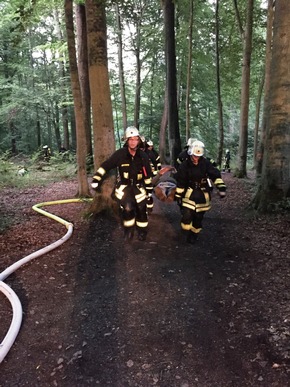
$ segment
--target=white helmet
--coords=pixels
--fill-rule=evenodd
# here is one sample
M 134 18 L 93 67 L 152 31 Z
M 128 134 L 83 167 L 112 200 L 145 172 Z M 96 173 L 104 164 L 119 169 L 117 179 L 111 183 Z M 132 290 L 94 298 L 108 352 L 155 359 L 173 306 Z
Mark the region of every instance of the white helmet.
M 229 153 L 230 152 L 229 149 L 226 149 L 226 153 Z
M 145 140 L 146 142 L 145 136 L 141 135 L 140 138 L 143 144 L 144 142 L 145 144 Z
M 133 126 L 131 126 L 127 128 L 125 132 L 125 140 L 127 140 L 131 137 L 140 137 L 139 132 L 137 128 Z
M 153 146 L 153 141 L 152 140 L 148 140 L 147 143 L 148 146 Z
M 196 141 L 198 140 L 195 138 L 188 138 L 187 145 L 188 146 L 192 146 L 192 144 Z
M 187 152 L 191 157 L 191 155 L 198 156 L 203 156 L 205 147 L 203 142 L 196 140 L 192 143 L 191 147 L 190 145 Z

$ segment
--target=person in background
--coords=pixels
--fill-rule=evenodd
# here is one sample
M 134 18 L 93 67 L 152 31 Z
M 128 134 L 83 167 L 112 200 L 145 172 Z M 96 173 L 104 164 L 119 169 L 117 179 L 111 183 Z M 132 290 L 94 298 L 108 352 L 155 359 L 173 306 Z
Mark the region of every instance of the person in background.
M 193 138 L 189 138 L 187 142 L 187 145 L 185 146 L 183 151 L 179 154 L 175 163 L 175 168 L 178 170 L 179 167 L 183 161 L 189 157 L 188 152 L 187 152 L 189 147 L 193 145 L 192 144 L 198 139 Z M 214 167 L 217 167 L 217 162 L 216 164 L 215 160 L 210 157 L 207 157 L 207 158 L 211 163 Z
M 59 153 L 65 153 L 67 150 L 62 143 L 60 147 Z
M 153 148 L 153 143 L 151 140 L 147 141 L 146 140 L 144 136 L 141 136 L 141 148 L 148 156 L 153 176 L 156 176 L 158 172 L 161 168 L 160 158 L 158 154 Z M 149 197 L 147 200 L 147 210 L 150 214 L 153 210 L 154 204 L 153 197 Z
M 49 145 L 44 145 L 43 148 L 44 156 L 44 160 L 48 162 L 49 162 L 51 155 L 51 151 L 49 147 L 47 146 Z
M 145 150 L 149 157 L 150 158 L 153 175 L 156 176 L 158 172 L 161 168 L 161 164 L 160 157 L 158 153 L 154 148 L 154 145 L 152 140 L 148 140 L 146 143 L 146 148 Z
M 223 171 L 224 173 L 227 169 L 228 172 L 232 172 L 231 171 L 230 165 L 231 157 L 229 149 L 227 149 L 225 154 L 224 161 L 224 166 Z
M 202 223 L 205 212 L 211 209 L 211 201 L 212 181 L 218 190 L 221 198 L 224 198 L 226 194 L 226 186 L 221 177 L 220 171 L 212 165 L 210 161 L 204 157 L 205 146 L 203 142 L 196 140 L 188 147 L 187 153 L 189 157 L 182 162 L 175 176 L 177 182 L 175 199 L 181 207 L 182 216 L 181 221 L 181 227 L 185 234 L 188 243 L 195 243 L 202 228 Z
M 129 241 L 133 238 L 136 227 L 138 239 L 142 241 L 146 240 L 148 224 L 147 210 L 146 206 L 148 197 L 151 198 L 153 190 L 152 181 L 152 174 L 148 156 L 139 148 L 140 144 L 140 137 L 138 129 L 133 126 L 129 126 L 125 132 L 125 146 L 116 151 L 105 161 L 101 165 L 94 174 L 91 185 L 94 190 L 99 189 L 102 182 L 105 178 L 107 173 L 113 169 L 117 169 L 118 177 L 114 193 L 115 197 L 119 204 L 121 212 L 121 217 L 124 230 L 124 238 Z

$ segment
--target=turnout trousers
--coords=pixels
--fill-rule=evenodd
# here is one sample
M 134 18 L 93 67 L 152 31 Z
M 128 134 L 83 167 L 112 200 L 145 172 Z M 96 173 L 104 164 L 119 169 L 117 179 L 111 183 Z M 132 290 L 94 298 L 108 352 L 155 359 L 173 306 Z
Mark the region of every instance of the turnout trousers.
M 192 232 L 195 234 L 199 234 L 202 229 L 202 222 L 205 212 L 211 208 L 210 201 L 210 193 L 207 191 L 200 188 L 194 189 L 188 188 L 184 197 L 182 200 L 182 209 L 181 228 L 186 232 Z
M 116 188 L 115 193 L 116 198 L 119 202 L 120 208 L 120 213 L 123 225 L 125 229 L 132 228 L 136 226 L 138 233 L 147 233 L 148 221 L 147 210 L 146 206 L 147 202 L 147 197 L 145 188 L 134 185 L 122 186 Z

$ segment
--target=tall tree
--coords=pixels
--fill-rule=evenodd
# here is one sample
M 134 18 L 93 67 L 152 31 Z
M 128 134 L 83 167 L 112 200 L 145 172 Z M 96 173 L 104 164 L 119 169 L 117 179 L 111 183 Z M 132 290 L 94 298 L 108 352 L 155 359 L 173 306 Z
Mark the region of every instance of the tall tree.
M 255 207 L 261 211 L 267 211 L 275 208 L 279 203 L 288 202 L 289 207 L 290 188 L 290 97 L 289 73 L 290 53 L 290 46 L 289 42 L 290 32 L 290 4 L 289 0 L 279 0 L 275 5 L 273 28 L 273 43 L 270 73 L 269 95 L 267 107 L 266 136 L 261 178 L 258 191 L 255 197 L 254 202 Z
M 86 135 L 86 147 L 87 145 L 86 153 L 88 156 L 92 156 L 92 146 L 91 123 L 91 102 L 89 81 L 88 58 L 87 36 L 86 27 L 86 15 L 85 8 L 84 4 L 76 4 L 76 22 L 77 42 L 78 62 L 79 76 L 82 98 L 84 118 L 85 131 Z
M 68 51 L 70 70 L 71 84 L 74 102 L 74 107 L 76 126 L 77 148 L 77 166 L 78 188 L 78 195 L 82 197 L 86 197 L 90 196 L 86 170 L 86 148 L 85 133 L 84 118 L 81 92 L 77 64 L 75 42 L 72 0 L 65 0 L 65 15 L 67 39 Z
M 219 0 L 216 0 L 215 15 L 216 37 L 215 35 L 216 57 L 216 73 L 217 95 L 218 114 L 219 132 L 219 142 L 217 162 L 218 165 L 221 166 L 222 160 L 223 151 L 224 135 L 223 111 L 223 107 L 221 93 L 220 69 L 220 61 L 219 38 Z
M 107 28 L 106 23 L 105 0 L 86 0 L 85 4 L 86 8 L 87 32 L 89 63 L 89 76 L 92 108 L 93 126 L 94 148 L 94 162 L 95 170 L 115 149 L 115 141 L 113 119 L 110 91 L 108 66 L 107 49 Z
M 252 40 L 253 18 L 254 0 L 248 0 L 247 5 L 247 17 L 245 29 L 243 29 L 237 5 L 237 0 L 233 0 L 234 2 L 238 23 L 243 43 L 243 63 L 242 68 L 241 101 L 240 123 L 239 138 L 239 147 L 238 151 L 237 164 L 235 172 L 236 176 L 241 178 L 247 176 L 247 156 L 248 134 L 249 103 L 250 87 L 251 56 L 252 52 Z
M 166 85 L 168 101 L 168 138 L 170 157 L 170 162 L 174 163 L 178 156 L 181 150 L 181 144 L 179 128 L 178 108 L 177 97 L 176 68 L 175 38 L 175 8 L 173 0 L 162 0 L 164 16 L 165 42 L 166 73 Z
M 188 31 L 189 29 L 188 38 L 188 51 L 187 72 L 186 93 L 186 104 L 185 108 L 186 112 L 186 139 L 187 141 L 190 136 L 190 105 L 191 89 L 191 85 L 192 63 L 192 47 L 193 25 L 193 4 L 194 0 L 190 0 L 189 8 L 190 6 L 189 15 L 190 15 L 189 20 L 189 26 Z
M 127 104 L 126 100 L 125 83 L 124 74 L 123 53 L 123 49 L 122 28 L 122 22 L 118 3 L 116 3 L 115 7 L 116 13 L 117 29 L 118 51 L 119 76 L 120 86 L 121 101 L 122 109 L 122 113 L 123 131 L 125 134 L 125 130 L 127 126 Z
M 122 2 L 122 6 L 119 10 L 122 8 L 122 11 L 127 24 L 127 29 L 131 46 L 130 49 L 133 53 L 135 57 L 135 85 L 134 108 L 134 114 L 133 123 L 138 129 L 140 124 L 141 97 L 142 79 L 142 66 L 146 57 L 148 54 L 148 48 L 145 43 L 146 41 L 145 37 L 148 35 L 149 27 L 144 25 L 146 21 L 146 17 L 152 8 L 152 4 L 146 0 L 140 0 L 136 1 L 132 1 Z
M 267 17 L 266 49 L 265 69 L 264 82 L 264 89 L 263 112 L 261 129 L 259 141 L 257 145 L 256 160 L 256 175 L 258 179 L 261 175 L 262 171 L 262 163 L 264 151 L 265 139 L 266 132 L 267 110 L 269 93 L 270 77 L 270 68 L 272 52 L 272 42 L 273 30 L 274 8 L 274 0 L 268 0 Z
M 167 160 L 166 153 L 166 130 L 168 123 L 168 105 L 167 90 L 165 90 L 164 100 L 164 104 L 163 113 L 160 125 L 159 138 L 159 152 L 161 163 L 168 163 L 171 162 Z
M 94 166 L 96 170 L 104 160 L 108 158 L 115 150 L 115 138 L 113 120 L 112 106 L 110 90 L 108 65 L 107 48 L 107 32 L 105 0 L 86 0 L 85 4 L 86 8 L 87 32 L 89 63 L 89 71 L 90 87 L 92 108 L 93 126 L 94 148 Z M 92 212 L 100 212 L 103 208 L 112 207 L 114 204 L 111 195 L 115 178 L 113 175 L 102 184 L 102 191 L 103 195 L 96 195 L 92 208 Z
M 61 113 L 63 128 L 63 140 L 61 140 L 61 135 L 57 136 L 56 134 L 57 145 L 59 150 L 62 143 L 66 149 L 69 149 L 69 135 L 68 114 L 68 110 L 66 101 L 67 101 L 66 73 L 66 71 L 64 64 L 64 60 L 59 59 L 58 62 L 60 78 L 61 95 L 64 100 L 61 103 Z M 59 42 L 64 42 L 63 32 L 61 28 L 60 18 L 58 9 L 54 8 L 53 12 L 56 32 Z M 59 124 L 58 127 L 59 130 Z M 60 132 L 60 130 L 57 131 Z
M 265 74 L 263 71 L 262 77 L 258 91 L 256 105 L 255 123 L 254 130 L 254 137 L 253 156 L 253 164 L 254 168 L 257 158 L 258 141 L 259 129 L 260 117 L 260 113 L 262 98 L 263 91 L 264 87 Z

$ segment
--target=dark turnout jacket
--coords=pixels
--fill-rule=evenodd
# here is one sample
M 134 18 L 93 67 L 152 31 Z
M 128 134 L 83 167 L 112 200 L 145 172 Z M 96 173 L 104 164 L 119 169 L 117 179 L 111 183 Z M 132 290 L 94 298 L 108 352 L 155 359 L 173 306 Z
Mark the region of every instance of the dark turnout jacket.
M 148 194 L 152 193 L 153 188 L 152 185 L 152 173 L 150 164 L 149 159 L 145 152 L 144 152 L 139 149 L 138 148 L 134 157 L 130 154 L 127 146 L 124 147 L 116 151 L 105 161 L 101 165 L 93 176 L 93 180 L 94 180 L 100 183 L 102 182 L 108 172 L 113 169 L 117 169 L 117 187 L 130 185 L 137 186 L 141 186 L 145 188 L 147 193 Z
M 183 205 L 193 209 L 198 206 L 200 211 L 207 211 L 210 207 L 210 201 L 211 181 L 215 185 L 218 190 L 222 192 L 226 192 L 226 186 L 221 177 L 220 171 L 215 167 L 212 164 L 209 160 L 202 156 L 200 157 L 197 166 L 192 162 L 191 157 L 182 162 L 175 176 L 177 183 L 176 191 L 175 195 L 176 199 L 183 199 Z

